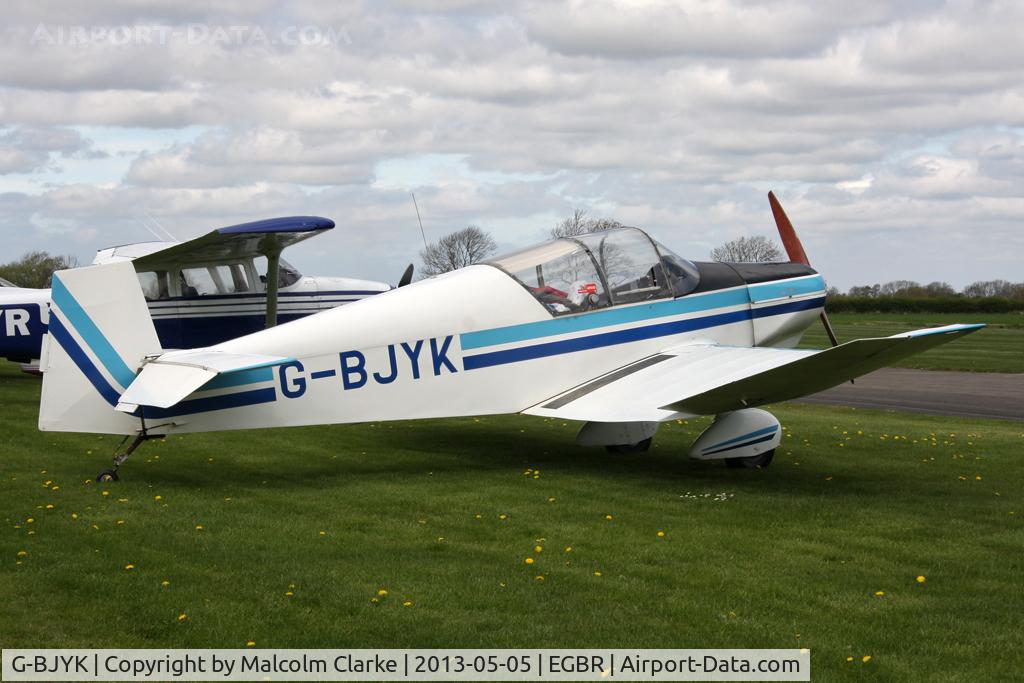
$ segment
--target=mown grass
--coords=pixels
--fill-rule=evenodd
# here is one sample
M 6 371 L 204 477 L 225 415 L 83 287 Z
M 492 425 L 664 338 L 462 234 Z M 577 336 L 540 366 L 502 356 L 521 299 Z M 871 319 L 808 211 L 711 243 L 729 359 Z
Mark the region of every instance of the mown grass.
M 34 427 L 39 381 L 0 369 L 0 419 L 5 437 L 0 452 L 0 647 L 244 647 L 250 639 L 259 647 L 809 647 L 814 680 L 1006 680 L 1024 670 L 1021 578 L 1024 567 L 1022 424 L 783 404 L 773 409 L 788 429 L 774 465 L 765 471 L 743 471 L 686 460 L 684 451 L 706 421 L 667 424 L 646 456 L 614 456 L 573 446 L 575 425 L 524 417 L 494 417 L 185 436 L 148 444 L 125 465 L 121 483 L 90 483 L 115 446 L 112 437 L 38 433 Z
M 910 357 L 896 364 L 901 367 L 935 370 L 951 370 L 991 372 L 1024 373 L 1024 315 L 1013 313 L 991 314 L 940 314 L 850 313 L 836 313 L 829 316 L 840 342 L 861 338 L 886 336 L 915 329 L 961 323 L 986 323 L 987 327 L 956 341 Z M 807 330 L 800 344 L 800 348 L 827 348 L 829 342 L 822 326 L 816 323 Z

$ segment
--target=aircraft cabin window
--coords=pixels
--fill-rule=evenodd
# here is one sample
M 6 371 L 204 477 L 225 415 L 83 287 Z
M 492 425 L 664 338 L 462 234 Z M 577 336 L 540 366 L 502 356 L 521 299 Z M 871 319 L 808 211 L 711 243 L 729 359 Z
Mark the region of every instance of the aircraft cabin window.
M 487 264 L 498 268 L 518 281 L 554 315 L 585 312 L 609 306 L 628 304 L 683 295 L 693 291 L 699 283 L 699 272 L 694 265 L 653 241 L 644 231 L 636 228 L 620 228 L 611 230 L 558 239 L 490 260 Z
M 150 301 L 166 299 L 170 297 L 169 284 L 169 279 L 167 271 L 146 271 L 142 272 L 138 272 L 137 276 L 145 298 Z
M 282 258 L 279 263 L 278 276 L 278 286 L 280 290 L 295 284 L 302 278 L 302 274 L 293 266 Z M 255 258 L 255 264 L 256 272 L 259 273 L 259 278 L 262 283 L 266 284 L 267 261 L 265 257 L 260 256 Z
M 696 289 L 700 281 L 700 274 L 698 268 L 691 262 L 679 256 L 660 243 L 654 242 L 661 257 L 661 262 L 675 296 L 683 296 Z
M 609 302 L 604 282 L 589 252 L 579 243 L 573 240 L 557 240 L 516 252 L 489 262 L 514 277 L 554 315 L 583 312 L 607 306 Z
M 194 268 L 183 268 L 181 271 L 181 278 L 182 296 L 187 297 L 216 295 L 223 292 L 218 291 L 218 287 L 213 275 L 214 268 L 204 267 L 196 267 Z
M 614 304 L 625 304 L 672 296 L 659 255 L 652 240 L 643 231 L 633 228 L 624 228 L 581 235 L 577 239 L 587 246 L 604 273 Z

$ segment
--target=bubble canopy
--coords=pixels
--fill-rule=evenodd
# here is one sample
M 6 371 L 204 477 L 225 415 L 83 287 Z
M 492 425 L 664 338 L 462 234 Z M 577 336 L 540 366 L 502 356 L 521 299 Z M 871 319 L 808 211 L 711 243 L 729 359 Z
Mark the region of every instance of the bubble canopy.
M 560 238 L 536 245 L 487 261 L 488 265 L 498 268 L 519 282 L 553 315 L 580 313 L 596 309 L 686 295 L 699 285 L 699 271 L 692 263 L 678 256 L 637 228 L 617 228 L 577 236 Z

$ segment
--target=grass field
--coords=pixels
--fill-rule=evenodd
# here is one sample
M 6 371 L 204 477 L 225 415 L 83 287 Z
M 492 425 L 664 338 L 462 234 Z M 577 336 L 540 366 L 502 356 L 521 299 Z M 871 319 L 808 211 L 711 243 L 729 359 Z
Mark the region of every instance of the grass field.
M 880 313 L 836 313 L 829 316 L 840 342 L 861 338 L 885 336 L 915 329 L 959 323 L 987 323 L 986 328 L 951 343 L 908 358 L 896 365 L 903 367 L 936 370 L 954 370 L 992 372 L 1024 373 L 1024 315 L 1011 313 L 991 314 L 902 314 Z M 800 348 L 824 348 L 830 345 L 822 326 L 818 324 L 811 327 L 801 340 Z
M 111 437 L 37 433 L 34 427 L 39 382 L 4 365 L 0 371 L 0 519 L 0 647 L 245 647 L 250 640 L 258 647 L 809 647 L 814 680 L 943 681 L 1008 680 L 1024 672 L 1023 595 L 1024 425 L 790 404 L 774 408 L 788 430 L 771 469 L 749 471 L 687 460 L 682 453 L 707 421 L 669 424 L 649 455 L 614 456 L 573 446 L 575 425 L 524 417 L 481 418 L 186 436 L 145 445 L 125 466 L 121 483 L 90 483 L 116 443 Z

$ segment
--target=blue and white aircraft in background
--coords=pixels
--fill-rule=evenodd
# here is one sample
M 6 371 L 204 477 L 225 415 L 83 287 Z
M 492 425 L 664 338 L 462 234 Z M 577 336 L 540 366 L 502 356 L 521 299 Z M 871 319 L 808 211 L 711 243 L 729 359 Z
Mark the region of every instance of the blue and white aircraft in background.
M 334 228 L 332 220 L 311 215 L 271 219 L 221 228 L 188 242 L 145 242 L 99 250 L 93 265 L 132 261 L 162 349 L 203 347 L 258 331 L 279 322 L 287 322 L 389 290 L 387 283 L 343 277 L 307 277 L 279 257 L 284 248 Z M 0 357 L 21 363 L 28 372 L 36 369 L 49 319 L 50 290 L 12 287 L 0 287 Z
M 819 391 L 979 329 L 980 325 L 956 325 L 848 342 L 826 350 L 795 350 L 803 331 L 824 311 L 826 283 L 809 264 L 780 206 L 776 218 L 793 262 L 761 264 L 693 263 L 677 255 L 638 228 L 625 228 L 554 240 L 295 321 L 204 348 L 185 351 L 163 351 L 134 269 L 128 264 L 111 264 L 56 273 L 49 333 L 42 360 L 43 378 L 39 429 L 134 435 L 133 443 L 100 478 L 117 479 L 117 468 L 143 440 L 178 433 L 506 413 L 521 413 L 583 422 L 577 442 L 621 450 L 645 450 L 663 421 L 702 415 L 717 417 L 690 449 L 691 458 L 724 460 L 735 467 L 766 467 L 781 439 L 780 422 L 759 406 Z

